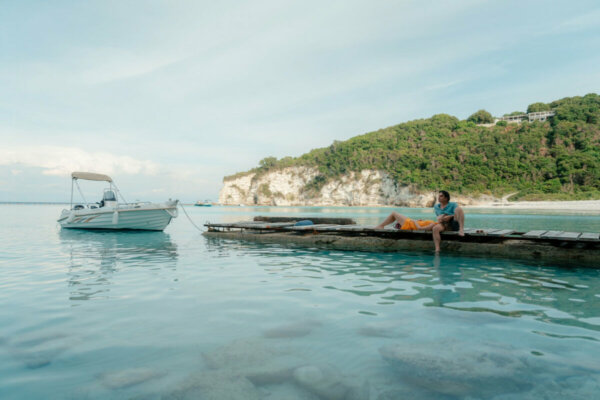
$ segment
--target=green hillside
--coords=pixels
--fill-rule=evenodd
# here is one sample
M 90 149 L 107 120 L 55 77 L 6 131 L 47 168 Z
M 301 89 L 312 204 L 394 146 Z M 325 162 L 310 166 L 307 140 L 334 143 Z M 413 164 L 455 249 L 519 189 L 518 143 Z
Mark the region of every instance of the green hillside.
M 303 189 L 317 196 L 320 189 L 326 182 L 348 172 L 366 169 L 387 170 L 399 183 L 413 185 L 416 189 L 431 190 L 445 188 L 453 192 L 471 195 L 490 193 L 498 196 L 512 192 L 519 192 L 510 199 L 534 200 L 549 199 L 600 199 L 600 97 L 596 93 L 581 97 L 569 97 L 549 103 L 534 103 L 528 107 L 528 112 L 554 109 L 556 115 L 545 122 L 510 124 L 501 122 L 491 127 L 477 126 L 472 120 L 482 121 L 485 111 L 481 110 L 465 121 L 446 114 L 435 115 L 431 118 L 411 121 L 334 143 L 328 147 L 313 150 L 297 158 L 288 157 L 278 160 L 272 156 L 261 160 L 259 167 L 236 176 L 253 172 L 260 174 L 276 169 L 300 165 L 317 167 L 321 173 Z

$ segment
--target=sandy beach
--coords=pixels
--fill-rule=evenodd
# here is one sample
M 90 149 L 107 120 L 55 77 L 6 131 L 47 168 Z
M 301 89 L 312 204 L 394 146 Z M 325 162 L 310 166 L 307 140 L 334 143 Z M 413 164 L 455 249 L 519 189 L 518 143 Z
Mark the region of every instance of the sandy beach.
M 596 211 L 600 212 L 600 200 L 583 200 L 581 201 L 527 201 L 507 202 L 493 202 L 469 206 L 465 206 L 465 208 L 485 208 L 508 209 L 531 210 L 543 210 L 586 211 Z

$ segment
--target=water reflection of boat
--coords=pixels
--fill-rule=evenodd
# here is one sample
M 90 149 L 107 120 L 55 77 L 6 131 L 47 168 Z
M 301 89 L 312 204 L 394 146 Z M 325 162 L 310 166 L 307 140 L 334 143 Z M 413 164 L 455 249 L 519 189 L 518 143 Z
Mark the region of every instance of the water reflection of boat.
M 177 247 L 168 234 L 161 232 L 91 232 L 80 230 L 60 230 L 59 235 L 61 243 L 65 250 L 70 256 L 70 261 L 68 266 L 69 284 L 71 289 L 70 300 L 85 300 L 104 295 L 108 292 L 115 274 L 124 269 L 137 267 L 161 270 L 168 269 L 175 270 L 178 256 Z

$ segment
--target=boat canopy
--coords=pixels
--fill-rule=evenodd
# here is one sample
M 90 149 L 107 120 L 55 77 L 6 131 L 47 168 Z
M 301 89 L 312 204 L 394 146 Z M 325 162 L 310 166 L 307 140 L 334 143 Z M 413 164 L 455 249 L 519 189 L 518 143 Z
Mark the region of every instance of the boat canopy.
M 107 175 L 89 172 L 72 172 L 72 178 L 75 179 L 79 179 L 97 181 L 103 181 L 112 182 L 112 178 Z

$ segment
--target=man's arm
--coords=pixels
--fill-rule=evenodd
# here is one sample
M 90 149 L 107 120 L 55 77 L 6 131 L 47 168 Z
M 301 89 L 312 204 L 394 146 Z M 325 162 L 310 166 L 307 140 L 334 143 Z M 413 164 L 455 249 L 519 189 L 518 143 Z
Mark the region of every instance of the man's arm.
M 441 223 L 446 222 L 447 222 L 453 219 L 455 217 L 452 215 L 442 214 L 437 217 L 437 221 Z

